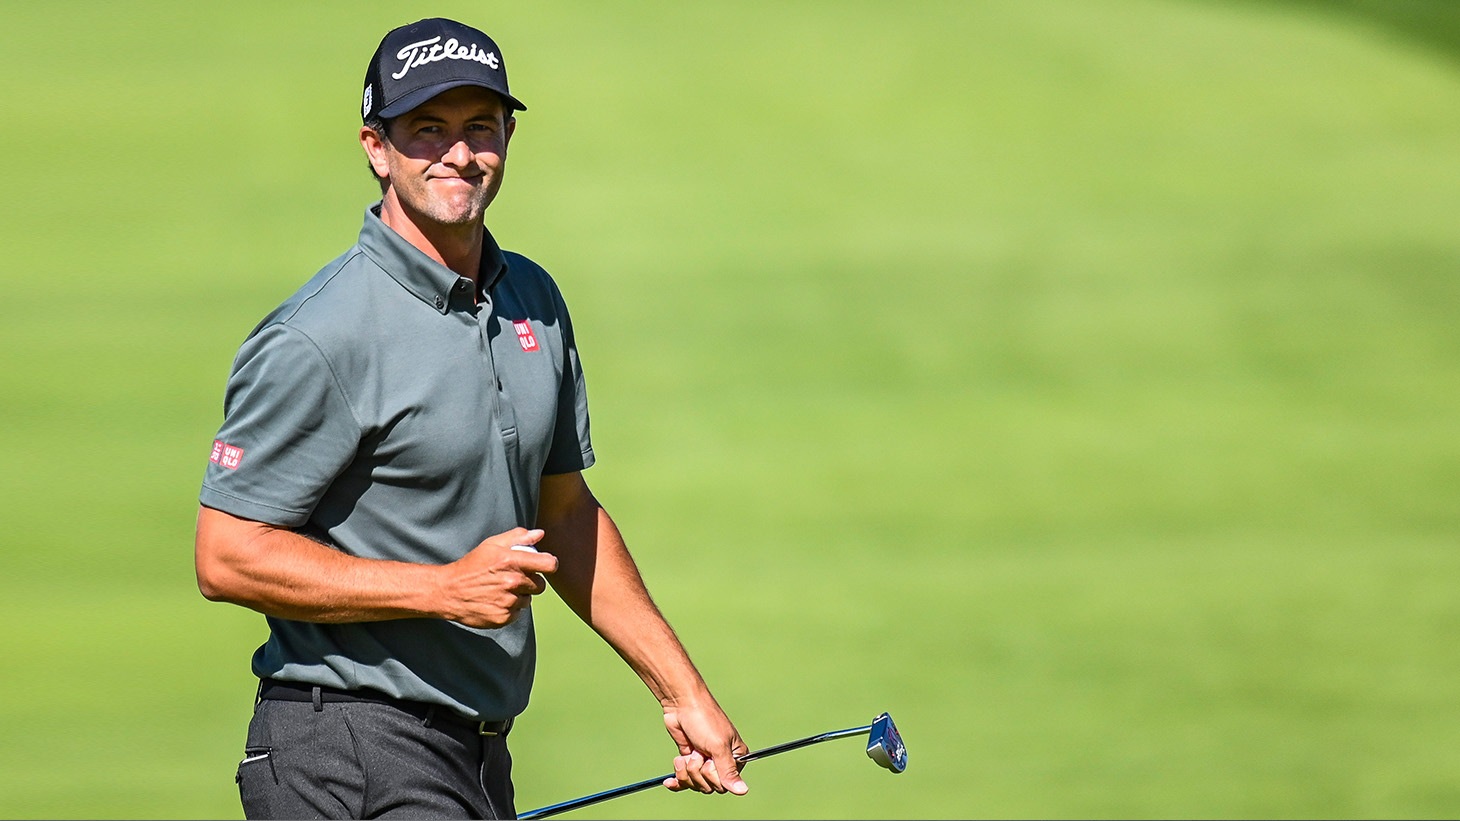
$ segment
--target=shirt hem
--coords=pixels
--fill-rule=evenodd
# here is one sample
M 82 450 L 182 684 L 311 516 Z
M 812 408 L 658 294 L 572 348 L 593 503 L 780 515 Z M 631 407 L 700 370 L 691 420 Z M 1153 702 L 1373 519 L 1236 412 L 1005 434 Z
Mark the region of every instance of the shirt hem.
M 238 517 L 269 524 L 287 527 L 296 527 L 308 521 L 309 512 L 279 507 L 235 496 L 210 486 L 205 483 L 199 497 L 200 504 Z

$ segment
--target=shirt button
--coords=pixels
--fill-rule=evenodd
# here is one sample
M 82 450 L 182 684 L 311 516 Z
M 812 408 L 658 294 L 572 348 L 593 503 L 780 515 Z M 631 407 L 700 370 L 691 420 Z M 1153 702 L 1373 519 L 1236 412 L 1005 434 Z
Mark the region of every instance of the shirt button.
M 444 307 L 445 301 L 443 297 L 439 295 L 437 295 L 434 302 L 435 306 L 438 310 Z
M 463 279 L 459 279 L 456 283 L 455 287 L 457 291 L 462 291 L 468 288 L 470 283 L 469 280 Z

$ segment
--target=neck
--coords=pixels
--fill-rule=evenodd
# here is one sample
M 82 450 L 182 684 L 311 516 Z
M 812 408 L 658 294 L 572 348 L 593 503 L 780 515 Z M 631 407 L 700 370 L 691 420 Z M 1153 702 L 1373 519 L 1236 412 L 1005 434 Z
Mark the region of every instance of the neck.
M 438 223 L 404 206 L 396 196 L 393 188 L 388 187 L 382 199 L 381 220 L 419 250 L 459 275 L 477 281 L 483 248 L 484 225 L 478 221 L 460 225 L 450 225 Z

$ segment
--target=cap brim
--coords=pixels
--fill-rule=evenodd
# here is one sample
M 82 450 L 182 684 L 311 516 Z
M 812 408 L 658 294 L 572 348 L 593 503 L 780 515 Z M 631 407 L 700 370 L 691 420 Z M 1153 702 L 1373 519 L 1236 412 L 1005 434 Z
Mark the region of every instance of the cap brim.
M 384 119 L 390 119 L 406 113 L 444 92 L 458 87 L 473 86 L 484 88 L 499 95 L 507 105 L 508 109 L 525 111 L 527 107 L 521 101 L 499 89 L 471 79 L 456 79 L 442 82 L 413 91 L 379 110 L 376 115 Z

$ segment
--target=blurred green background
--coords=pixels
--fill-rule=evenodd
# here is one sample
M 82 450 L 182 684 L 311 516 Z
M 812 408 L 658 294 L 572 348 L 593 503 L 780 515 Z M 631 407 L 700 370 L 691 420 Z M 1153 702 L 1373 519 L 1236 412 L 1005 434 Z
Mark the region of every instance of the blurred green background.
M 893 714 L 912 751 L 908 773 L 889 777 L 844 740 L 751 766 L 745 799 L 643 793 L 576 813 L 576 817 L 1453 817 L 1460 813 L 1460 503 L 1460 230 L 1460 3 L 1195 0 L 634 3 L 61 2 L 0 4 L 4 171 L 0 183 L 0 523 L 0 817 L 241 817 L 232 778 L 253 696 L 247 658 L 265 634 L 261 616 L 199 598 L 190 561 L 195 502 L 233 352 L 256 320 L 352 241 L 375 190 L 354 137 L 362 68 L 385 29 L 438 13 L 482 26 L 503 45 L 515 90 L 525 101 L 504 191 L 488 217 L 496 236 L 553 271 L 572 305 L 589 380 L 598 462 L 588 478 L 624 528 L 656 596 L 753 748 Z M 672 753 L 652 698 L 614 656 L 549 596 L 537 605 L 543 656 L 534 702 L 513 738 L 520 810 L 662 773 Z

